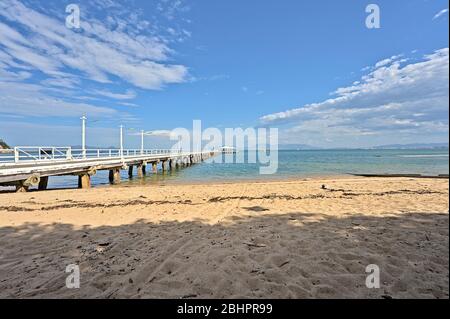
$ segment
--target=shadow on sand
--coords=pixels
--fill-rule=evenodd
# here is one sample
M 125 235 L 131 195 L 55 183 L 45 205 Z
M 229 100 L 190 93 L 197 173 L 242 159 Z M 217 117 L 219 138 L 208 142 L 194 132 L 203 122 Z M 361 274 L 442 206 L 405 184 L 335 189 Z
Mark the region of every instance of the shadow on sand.
M 48 297 L 113 298 L 218 298 L 237 297 L 296 298 L 400 298 L 406 297 L 429 298 L 448 298 L 449 224 L 448 214 L 403 214 L 394 216 L 374 217 L 359 215 L 344 215 L 339 218 L 327 215 L 294 212 L 286 214 L 269 214 L 260 209 L 255 209 L 246 217 L 229 219 L 219 224 L 210 225 L 201 220 L 186 222 L 167 222 L 153 223 L 142 220 L 130 225 L 75 228 L 71 225 L 56 223 L 48 227 L 30 223 L 22 226 L 0 228 L 0 297 L 44 298 Z M 79 264 L 81 273 L 81 289 L 67 289 L 65 267 L 70 264 Z M 365 267 L 370 264 L 378 264 L 381 272 L 381 289 L 367 289 Z

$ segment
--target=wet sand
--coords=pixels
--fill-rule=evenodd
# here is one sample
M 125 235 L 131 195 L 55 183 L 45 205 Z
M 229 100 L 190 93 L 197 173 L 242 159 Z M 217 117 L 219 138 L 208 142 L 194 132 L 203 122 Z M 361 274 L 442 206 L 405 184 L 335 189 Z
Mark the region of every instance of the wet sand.
M 0 298 L 9 298 L 258 298 L 449 298 L 449 257 L 448 180 L 404 178 L 361 178 L 349 177 L 287 181 L 192 184 L 104 187 L 87 190 L 61 190 L 15 194 L 0 194 Z M 79 289 L 66 289 L 66 267 L 70 264 L 80 265 L 81 285 Z M 366 278 L 365 267 L 374 263 L 380 267 L 380 289 L 368 289 L 365 284 Z

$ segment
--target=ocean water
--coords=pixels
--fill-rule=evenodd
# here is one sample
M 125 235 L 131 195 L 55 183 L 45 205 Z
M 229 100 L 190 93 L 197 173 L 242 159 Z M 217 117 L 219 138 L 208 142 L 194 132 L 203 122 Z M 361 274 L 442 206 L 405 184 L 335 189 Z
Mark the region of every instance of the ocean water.
M 447 148 L 442 150 L 321 150 L 279 151 L 278 156 L 278 169 L 275 175 L 260 175 L 259 170 L 260 164 L 244 163 L 215 163 L 210 161 L 177 170 L 152 175 L 148 168 L 146 177 L 142 179 L 135 177 L 130 180 L 126 170 L 122 171 L 122 184 L 129 185 L 148 185 L 162 183 L 180 183 L 220 181 L 252 180 L 269 179 L 300 178 L 319 176 L 354 174 L 377 174 L 390 173 L 423 174 L 430 175 L 449 174 L 449 152 Z M 77 188 L 77 176 L 49 177 L 49 188 Z M 92 186 L 108 185 L 108 171 L 101 171 L 92 177 Z M 223 160 L 233 161 L 237 155 L 223 155 Z M 249 153 L 244 151 L 244 157 L 248 157 Z

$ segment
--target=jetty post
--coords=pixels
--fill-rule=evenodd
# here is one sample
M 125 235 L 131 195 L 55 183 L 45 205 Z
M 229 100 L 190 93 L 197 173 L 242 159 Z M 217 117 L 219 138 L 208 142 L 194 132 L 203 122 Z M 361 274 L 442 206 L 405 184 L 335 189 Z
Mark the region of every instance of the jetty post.
M 119 184 L 121 179 L 120 174 L 120 168 L 114 168 L 110 170 L 109 171 L 109 182 L 112 184 Z

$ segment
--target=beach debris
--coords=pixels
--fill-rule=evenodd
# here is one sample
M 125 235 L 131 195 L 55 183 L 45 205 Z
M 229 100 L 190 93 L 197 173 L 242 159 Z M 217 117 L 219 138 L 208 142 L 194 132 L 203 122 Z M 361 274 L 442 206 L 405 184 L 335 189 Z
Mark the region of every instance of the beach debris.
M 109 242 L 105 241 L 97 243 L 95 250 L 99 253 L 103 253 L 110 244 Z
M 181 297 L 179 298 L 181 299 L 186 299 L 195 298 L 198 296 L 195 294 L 187 294 L 189 295 L 185 295 Z
M 260 244 L 249 242 L 244 242 L 242 243 L 250 247 L 254 247 L 261 248 L 266 247 L 268 246 L 264 244 Z
M 327 190 L 327 185 L 324 184 L 320 187 L 325 190 L 326 188 Z
M 95 248 L 96 252 L 101 253 L 103 253 L 105 251 L 105 247 L 99 246 L 98 246 Z
M 246 210 L 256 212 L 269 211 L 269 209 L 259 206 L 252 206 L 250 207 L 242 207 Z
M 98 245 L 102 247 L 105 247 L 110 245 L 110 242 L 104 241 L 103 242 L 99 242 Z

